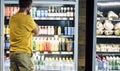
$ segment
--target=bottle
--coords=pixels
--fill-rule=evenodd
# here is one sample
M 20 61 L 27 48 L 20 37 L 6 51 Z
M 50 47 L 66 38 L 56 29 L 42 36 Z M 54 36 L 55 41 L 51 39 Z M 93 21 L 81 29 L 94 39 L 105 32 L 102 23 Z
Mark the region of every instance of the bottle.
M 58 45 L 59 47 L 59 42 L 57 37 L 55 37 L 55 44 L 54 42 L 55 46 L 54 44 L 55 51 L 58 51 L 59 50 Z
M 43 51 L 43 47 L 42 46 L 43 42 L 43 38 L 41 36 L 39 39 L 39 50 L 42 51 Z
M 59 8 L 58 6 L 57 13 L 57 15 L 60 19 L 61 13 L 60 6 Z
M 61 44 L 62 50 L 63 51 L 65 51 L 65 38 L 62 38 Z
M 74 13 L 73 7 L 70 7 L 71 12 L 70 13 L 70 17 L 72 17 L 73 19 Z
M 68 33 L 66 34 L 71 35 L 71 24 L 68 20 Z
M 54 35 L 54 26 L 51 26 L 51 35 Z
M 70 42 L 67 38 L 66 41 L 66 49 L 67 51 L 71 51 L 70 48 Z
M 48 29 L 46 25 L 44 29 L 44 34 L 47 35 Z
M 117 60 L 118 62 L 118 70 L 120 70 L 120 58 L 119 56 Z
M 96 71 L 98 71 L 98 62 L 96 57 L 95 65 L 96 63 L 96 68 L 95 66 Z
M 37 17 L 40 17 L 41 15 L 41 13 L 39 9 L 37 9 L 36 14 Z
M 43 42 L 42 40 L 43 44 L 42 42 L 43 51 L 47 50 L 45 49 L 46 47 L 46 42 L 45 37 L 41 37 L 43 38 Z
M 112 70 L 115 70 L 115 56 L 113 56 L 112 59 Z
M 32 17 L 36 17 L 36 12 L 37 8 L 36 7 L 32 7 L 31 12 Z
M 64 17 L 66 17 L 67 16 L 66 11 L 66 7 L 63 8 L 64 12 L 62 13 L 64 13 Z
M 62 17 L 64 16 L 63 10 L 63 7 L 61 7 L 60 14 L 61 12 L 60 17 Z
M 43 26 L 41 26 L 41 30 L 40 31 L 42 36 L 43 34 Z
M 10 7 L 6 6 L 5 7 L 5 16 L 9 17 L 10 15 L 9 16 L 10 10 L 9 12 Z
M 103 69 L 102 60 L 100 56 L 97 57 L 98 61 L 97 59 L 98 63 L 98 70 L 102 70 Z
M 58 29 L 57 28 L 59 27 L 55 26 L 54 27 L 54 35 L 57 35 L 58 33 Z
M 33 51 L 37 50 L 36 49 L 36 37 L 33 37 Z
M 110 56 L 108 60 L 109 60 L 109 70 L 112 70 L 112 57 Z
M 64 27 L 64 35 L 68 35 L 68 27 Z
M 51 17 L 51 7 L 49 7 L 48 10 L 48 17 Z
M 40 17 L 45 17 L 45 14 L 44 9 L 40 9 Z
M 10 16 L 13 16 L 13 12 L 14 14 L 13 10 L 14 12 L 12 5 L 10 8 L 9 6 Z
M 48 52 L 49 51 L 51 51 L 51 42 L 50 38 L 48 38 L 47 43 Z
M 61 28 L 62 27 L 58 26 L 58 35 L 61 35 Z
M 53 6 L 51 10 L 52 14 L 51 12 L 51 17 L 55 17 L 54 13 L 55 15 L 55 10 Z
M 39 38 L 37 36 L 36 41 L 36 51 L 39 51 Z
M 42 29 L 42 33 L 44 36 L 46 32 L 45 31 L 45 26 L 44 25 Z
M 70 17 L 70 9 L 71 8 L 67 7 L 67 17 Z
M 74 43 L 73 39 L 68 40 L 70 41 L 70 51 L 73 51 L 74 49 Z
M 59 48 L 59 52 L 60 51 L 62 50 L 61 45 L 61 38 L 59 38 L 59 46 L 58 44 Z
M 47 51 L 49 51 L 49 46 L 48 37 L 46 37 L 46 44 L 45 51 L 49 52 Z
M 52 37 L 51 44 L 52 42 L 51 47 L 51 51 L 54 51 L 54 43 L 55 45 L 54 41 L 54 37 Z
M 48 26 L 48 29 L 47 34 L 50 35 L 51 33 L 51 26 Z
M 48 10 L 46 8 L 44 11 L 44 17 L 48 17 Z

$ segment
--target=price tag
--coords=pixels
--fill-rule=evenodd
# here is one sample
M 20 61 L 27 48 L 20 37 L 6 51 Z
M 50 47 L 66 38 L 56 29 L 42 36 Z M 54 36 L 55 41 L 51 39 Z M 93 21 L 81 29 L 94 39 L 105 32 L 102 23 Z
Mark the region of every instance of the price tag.
M 73 52 L 61 52 L 61 54 L 73 54 Z
M 44 52 L 44 54 L 48 54 L 48 52 Z
M 6 53 L 10 53 L 10 51 L 6 51 Z
M 58 52 L 52 52 L 52 54 L 61 54 Z
M 100 20 L 100 18 L 97 18 L 97 20 Z
M 114 20 L 112 18 L 108 18 L 108 20 Z
M 69 18 L 69 20 L 73 20 L 73 18 Z

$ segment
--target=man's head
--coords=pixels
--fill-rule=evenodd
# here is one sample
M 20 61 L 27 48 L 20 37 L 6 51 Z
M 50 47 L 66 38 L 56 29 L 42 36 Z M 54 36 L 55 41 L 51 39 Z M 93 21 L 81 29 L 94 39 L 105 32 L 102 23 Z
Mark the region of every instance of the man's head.
M 19 5 L 20 9 L 24 9 L 28 11 L 28 13 L 31 7 L 32 1 L 33 0 L 19 0 Z

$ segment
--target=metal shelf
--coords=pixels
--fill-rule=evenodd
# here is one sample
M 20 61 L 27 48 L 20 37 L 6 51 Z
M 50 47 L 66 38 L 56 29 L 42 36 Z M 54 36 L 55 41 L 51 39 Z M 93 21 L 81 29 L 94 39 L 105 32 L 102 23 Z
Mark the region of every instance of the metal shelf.
M 65 17 L 61 18 L 63 17 L 39 17 L 41 18 L 37 17 L 32 19 L 37 20 L 74 20 L 74 18 L 69 18 Z
M 73 38 L 75 36 L 73 35 L 38 35 L 33 37 L 62 37 L 69 38 L 69 37 Z
M 116 36 L 112 35 L 111 36 L 101 35 L 97 35 L 97 38 L 120 38 L 120 36 Z
M 61 55 L 59 54 L 64 55 L 72 55 L 73 53 L 72 51 L 68 52 L 66 51 L 54 52 L 44 52 L 36 51 L 32 51 L 35 52 L 42 54 L 46 54 L 49 55 L 47 54 L 53 55 L 51 54 L 56 54 Z
M 120 18 L 110 18 L 102 17 L 98 17 L 97 20 L 107 20 L 116 21 L 120 21 Z
M 73 20 L 75 19 L 71 17 L 67 18 L 69 17 L 36 17 L 32 19 L 37 20 Z M 4 17 L 8 20 L 11 18 L 9 17 Z
M 70 5 L 70 4 L 74 5 L 78 2 L 74 1 L 69 1 L 57 0 L 58 1 L 54 0 L 34 0 L 33 2 L 33 6 L 37 4 L 45 5 L 49 4 L 47 5 L 56 5 L 65 4 Z M 18 4 L 18 1 L 14 0 L 5 0 L 4 3 L 5 4 Z
M 105 55 L 120 55 L 120 52 L 96 52 L 96 54 Z

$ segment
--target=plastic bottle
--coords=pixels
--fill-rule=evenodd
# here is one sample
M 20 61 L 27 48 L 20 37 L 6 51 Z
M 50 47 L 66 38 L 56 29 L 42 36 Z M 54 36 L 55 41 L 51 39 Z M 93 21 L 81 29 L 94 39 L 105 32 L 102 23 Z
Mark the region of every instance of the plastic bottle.
M 61 28 L 62 27 L 58 26 L 58 35 L 61 35 Z
M 52 34 L 51 33 L 51 26 L 48 26 L 48 35 Z
M 59 51 L 63 50 L 62 49 L 61 44 L 61 38 L 59 38 L 59 43 L 58 48 L 59 46 Z
M 42 51 L 43 51 L 43 47 L 42 46 L 43 42 L 43 38 L 41 36 L 39 39 L 39 50 Z
M 54 37 L 52 37 L 51 44 L 52 42 L 51 47 L 51 51 L 54 51 L 54 43 L 55 45 L 54 41 Z
M 67 38 L 66 41 L 66 49 L 67 51 L 71 51 L 70 46 L 70 42 Z
M 54 35 L 57 35 L 58 33 L 58 29 L 57 28 L 59 27 L 55 26 L 54 27 Z
M 36 37 L 33 37 L 33 51 L 37 50 L 36 49 Z
M 39 38 L 37 36 L 36 41 L 36 51 L 39 51 Z
M 118 70 L 120 70 L 120 57 L 118 57 Z
M 63 7 L 61 7 L 60 16 L 61 17 L 65 16 L 64 15 L 63 11 Z
M 54 42 L 55 40 L 54 45 L 54 51 L 58 51 L 59 50 L 58 46 L 59 42 L 58 43 L 58 38 L 55 38 Z
M 66 7 L 64 7 L 64 17 L 68 16 L 67 15 L 66 11 Z
M 73 6 L 72 8 L 71 6 L 70 11 L 71 9 L 70 16 L 73 17 L 74 15 Z
M 62 38 L 61 47 L 62 47 L 62 51 L 65 51 L 65 38 Z
M 98 71 L 98 64 L 97 57 L 95 63 L 96 65 L 95 70 Z

